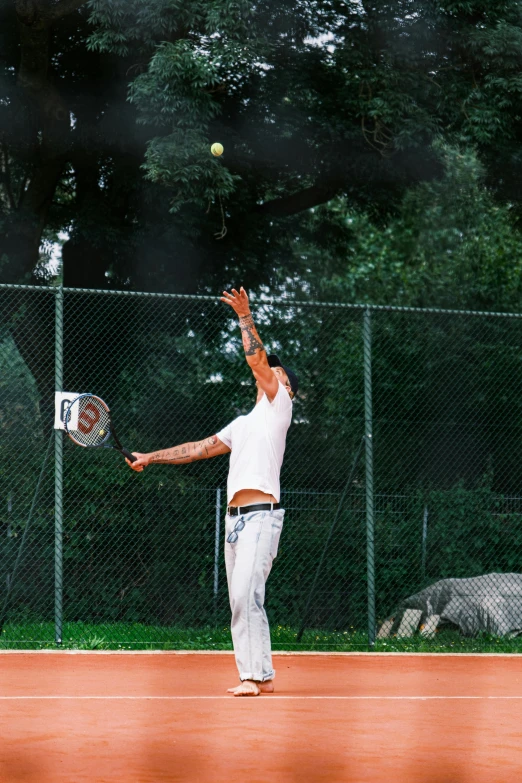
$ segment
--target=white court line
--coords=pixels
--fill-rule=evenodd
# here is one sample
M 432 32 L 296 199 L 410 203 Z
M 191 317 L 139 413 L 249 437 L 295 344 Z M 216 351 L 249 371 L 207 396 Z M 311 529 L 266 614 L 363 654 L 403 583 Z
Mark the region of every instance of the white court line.
M 263 698 L 262 701 L 287 700 L 319 700 L 374 701 L 409 701 L 450 700 L 522 700 L 522 696 L 477 696 L 473 695 L 455 696 L 362 696 L 283 696 L 270 695 L 269 699 Z M 165 701 L 217 700 L 235 700 L 235 697 L 223 695 L 168 696 L 110 696 L 94 695 L 90 696 L 52 695 L 45 696 L 0 696 L 0 701 L 37 700 L 78 700 L 82 701 L 95 700 L 121 700 L 144 701 L 150 700 Z
M 4 656 L 40 656 L 44 655 L 59 656 L 90 656 L 94 657 L 109 656 L 122 656 L 126 657 L 137 656 L 217 656 L 225 655 L 230 656 L 234 655 L 234 650 L 105 650 L 39 649 L 26 650 L 14 649 L 1 649 L 0 654 L 0 659 Z M 309 657 L 338 657 L 349 658 L 364 657 L 371 659 L 382 657 L 411 658 L 493 658 L 516 659 L 522 658 L 522 653 L 460 652 L 362 652 L 351 651 L 349 652 L 337 651 L 285 651 L 272 649 L 273 657 L 283 656 L 290 657 L 296 656 Z

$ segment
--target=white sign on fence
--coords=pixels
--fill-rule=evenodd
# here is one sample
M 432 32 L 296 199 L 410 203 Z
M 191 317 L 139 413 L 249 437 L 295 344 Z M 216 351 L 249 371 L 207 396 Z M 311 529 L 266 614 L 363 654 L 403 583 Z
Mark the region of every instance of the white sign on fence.
M 55 414 L 54 429 L 64 429 L 64 419 L 69 405 L 79 394 L 68 392 L 63 392 L 55 391 Z M 78 423 L 78 407 L 77 404 L 74 408 L 69 426 L 72 430 L 77 429 Z

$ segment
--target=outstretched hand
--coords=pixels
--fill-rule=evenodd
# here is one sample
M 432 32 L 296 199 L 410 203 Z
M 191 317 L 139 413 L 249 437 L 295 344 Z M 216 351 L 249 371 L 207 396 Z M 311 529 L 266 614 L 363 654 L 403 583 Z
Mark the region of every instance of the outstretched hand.
M 249 301 L 247 293 L 243 287 L 241 287 L 239 292 L 233 288 L 231 294 L 224 290 L 221 301 L 231 306 L 238 316 L 241 317 L 248 315 L 250 312 Z

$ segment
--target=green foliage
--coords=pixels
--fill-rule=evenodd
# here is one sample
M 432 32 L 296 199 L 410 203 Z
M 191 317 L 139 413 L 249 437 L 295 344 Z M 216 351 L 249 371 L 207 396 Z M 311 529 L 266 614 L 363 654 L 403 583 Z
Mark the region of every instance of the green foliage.
M 238 38 L 247 33 L 249 21 L 253 11 L 252 4 L 246 0 L 190 0 L 186 2 L 178 0 L 90 0 L 90 20 L 94 30 L 88 42 L 88 47 L 102 51 L 115 51 L 120 55 L 124 56 L 130 53 L 134 44 L 138 44 L 144 52 L 149 53 L 161 41 L 166 41 L 185 36 L 191 31 L 197 34 L 208 36 L 226 31 L 227 35 Z
M 410 302 L 490 308 L 518 307 L 519 216 L 522 199 L 520 117 L 521 2 L 428 2 L 338 3 L 331 0 L 267 1 L 92 0 L 84 9 L 53 24 L 53 49 L 42 57 L 59 95 L 42 89 L 41 104 L 24 94 L 20 65 L 19 21 L 8 6 L 0 10 L 3 35 L 0 116 L 5 172 L 0 183 L 0 245 L 5 279 L 25 280 L 36 270 L 40 281 L 47 271 L 34 249 L 66 230 L 64 273 L 68 285 L 92 287 L 131 287 L 148 290 L 206 291 L 241 278 L 250 288 L 260 285 L 365 301 Z M 51 93 L 72 115 L 70 129 L 49 127 L 42 102 Z M 209 152 L 213 141 L 224 143 L 225 154 L 217 160 Z
M 309 174 L 315 179 L 320 169 L 330 171 L 335 158 L 337 172 L 351 180 L 370 176 L 374 188 L 391 190 L 384 182 L 386 166 L 390 171 L 407 163 L 400 153 L 411 155 L 416 148 L 427 151 L 433 139 L 442 138 L 451 143 L 497 144 L 501 138 L 514 140 L 518 88 L 520 24 L 520 5 L 472 4 L 427 4 L 420 10 L 410 2 L 388 2 L 374 8 L 351 5 L 338 6 L 319 0 L 295 5 L 291 12 L 286 2 L 257 5 L 249 23 L 238 29 L 231 19 L 242 19 L 242 13 L 233 14 L 231 4 L 210 4 L 211 14 L 202 22 L 207 36 L 198 38 L 194 58 L 204 55 L 216 70 L 222 88 L 212 97 L 221 114 L 223 131 L 233 145 L 230 167 L 240 172 L 245 186 L 251 175 L 238 153 L 251 159 L 271 147 L 267 164 L 277 164 L 277 180 L 258 182 L 265 190 L 264 199 L 282 186 L 296 189 L 295 176 Z M 130 3 L 125 20 L 95 14 L 92 19 L 108 31 L 115 30 L 132 41 L 136 38 L 138 17 L 158 45 L 157 20 L 165 13 L 165 3 L 148 4 L 146 15 Z M 164 79 L 157 82 L 155 92 L 176 104 L 177 98 L 167 89 L 167 70 L 161 69 Z M 160 122 L 165 108 L 163 101 L 155 116 L 147 115 L 152 124 Z M 187 4 L 193 26 L 201 4 Z M 196 87 L 198 79 L 190 74 L 195 66 L 185 63 L 184 72 Z M 283 160 L 290 138 L 296 147 L 284 166 Z M 402 189 L 410 174 L 403 169 L 403 184 L 397 171 L 397 185 Z M 307 146 L 309 162 L 294 154 Z M 315 42 L 324 35 L 329 46 L 320 46 Z M 340 157 L 341 145 L 350 142 L 350 148 Z M 153 56 L 147 70 L 156 69 Z M 426 160 L 426 175 L 434 161 Z
M 345 200 L 319 210 L 310 219 L 310 236 L 323 229 L 323 220 L 334 222 L 337 235 L 327 248 L 309 246 L 305 255 L 302 275 L 312 282 L 318 254 L 326 255 L 330 269 L 329 278 L 316 281 L 321 296 L 356 302 L 365 301 L 383 304 L 391 302 L 405 305 L 488 310 L 519 310 L 521 303 L 521 237 L 511 206 L 498 206 L 484 182 L 485 172 L 474 152 L 445 146 L 438 149 L 444 168 L 444 176 L 438 180 L 420 184 L 406 193 L 397 214 L 384 223 L 375 221 L 367 212 L 353 211 Z M 302 245 L 296 245 L 295 253 L 303 253 Z

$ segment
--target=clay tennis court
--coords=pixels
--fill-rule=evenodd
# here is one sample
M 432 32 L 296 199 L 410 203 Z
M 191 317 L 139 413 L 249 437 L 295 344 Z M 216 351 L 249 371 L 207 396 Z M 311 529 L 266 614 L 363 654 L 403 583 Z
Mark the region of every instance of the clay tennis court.
M 506 783 L 521 779 L 522 656 L 480 655 L 276 654 L 277 694 L 237 699 L 224 693 L 237 679 L 231 654 L 68 652 L 6 652 L 0 654 L 0 781 L 7 783 L 34 781 L 40 783 L 158 783 L 162 781 L 211 781 L 215 783 L 250 783 L 307 781 L 451 783 Z

